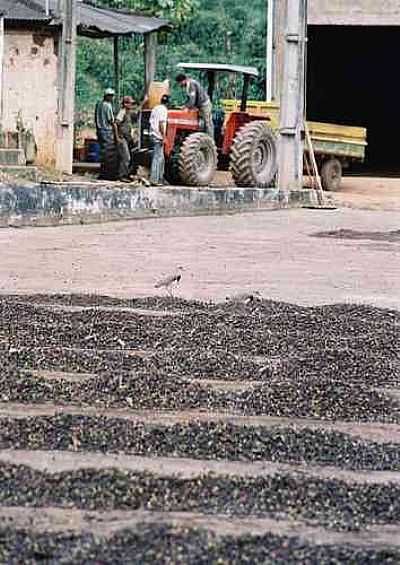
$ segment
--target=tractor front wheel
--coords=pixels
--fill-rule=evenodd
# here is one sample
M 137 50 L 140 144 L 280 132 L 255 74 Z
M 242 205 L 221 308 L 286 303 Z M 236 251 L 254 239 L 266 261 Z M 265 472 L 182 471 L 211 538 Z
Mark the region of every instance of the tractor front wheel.
M 277 145 L 275 136 L 265 122 L 261 121 L 253 121 L 241 128 L 236 136 L 232 146 L 230 167 L 233 178 L 236 185 L 245 187 L 250 186 L 265 188 L 271 185 L 277 173 Z
M 180 146 L 176 145 L 173 150 L 172 154 L 166 159 L 165 166 L 165 171 L 164 176 L 167 182 L 171 185 L 179 185 L 183 183 L 180 176 L 179 167 L 179 158 Z
M 194 133 L 185 138 L 180 149 L 178 167 L 180 180 L 182 184 L 190 186 L 206 186 L 210 184 L 214 178 L 217 167 L 217 152 L 215 144 L 212 138 L 204 133 Z
M 115 181 L 118 177 L 119 169 L 119 158 L 117 144 L 113 141 L 107 141 L 104 148 L 104 160 L 102 164 L 102 173 L 101 175 L 103 179 Z

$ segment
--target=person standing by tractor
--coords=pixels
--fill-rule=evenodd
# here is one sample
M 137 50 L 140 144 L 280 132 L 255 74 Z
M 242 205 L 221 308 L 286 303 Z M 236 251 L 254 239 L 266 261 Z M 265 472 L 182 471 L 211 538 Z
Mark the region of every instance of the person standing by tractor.
M 116 132 L 116 139 L 118 147 L 119 167 L 118 176 L 118 180 L 125 182 L 130 182 L 130 178 L 131 152 L 133 144 L 132 130 L 133 122 L 135 115 L 133 111 L 134 101 L 131 96 L 123 96 L 121 108 L 117 115 L 115 120 Z
M 104 97 L 102 101 L 98 102 L 95 109 L 95 122 L 98 141 L 100 145 L 100 155 L 101 167 L 100 178 L 107 178 L 106 170 L 105 157 L 107 148 L 114 145 L 115 124 L 113 108 L 113 103 L 115 92 L 112 88 L 107 88 L 104 93 Z
M 180 74 L 176 77 L 176 81 L 180 86 L 186 90 L 187 100 L 185 106 L 185 108 L 189 110 L 198 109 L 200 117 L 203 118 L 205 125 L 205 132 L 214 140 L 214 126 L 212 116 L 212 104 L 210 98 L 205 90 L 198 81 L 183 74 Z
M 150 119 L 150 138 L 153 150 L 152 160 L 151 164 L 150 181 L 155 187 L 164 184 L 164 171 L 165 167 L 164 144 L 166 139 L 168 115 L 168 105 L 170 101 L 170 97 L 167 95 L 163 95 L 159 105 L 155 106 L 151 112 Z

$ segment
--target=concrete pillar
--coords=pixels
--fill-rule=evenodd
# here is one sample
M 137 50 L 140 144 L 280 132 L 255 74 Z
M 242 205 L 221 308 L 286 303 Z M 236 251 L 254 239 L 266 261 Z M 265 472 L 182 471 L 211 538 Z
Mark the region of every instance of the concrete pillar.
M 76 5 L 76 0 L 61 0 L 62 33 L 60 46 L 59 81 L 60 90 L 59 93 L 59 116 L 56 165 L 56 169 L 67 174 L 72 174 L 74 126 L 75 92 L 76 48 L 76 28 L 77 24 Z
M 289 191 L 301 189 L 303 184 L 304 123 L 305 119 L 305 71 L 307 0 L 285 0 L 286 9 L 285 14 L 284 36 L 283 71 L 281 86 L 280 103 L 279 160 L 278 185 L 281 192 L 281 200 L 284 205 L 288 203 Z
M 0 15 L 0 119 L 4 118 L 3 117 L 3 70 L 4 50 L 4 19 L 3 15 Z

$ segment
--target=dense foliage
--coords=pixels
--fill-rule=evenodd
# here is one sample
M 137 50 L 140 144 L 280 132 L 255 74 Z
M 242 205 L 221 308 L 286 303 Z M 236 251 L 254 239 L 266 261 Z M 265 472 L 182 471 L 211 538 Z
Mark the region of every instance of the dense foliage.
M 253 86 L 252 97 L 262 99 L 265 95 L 265 58 L 266 0 L 251 0 L 251 8 L 242 0 L 97 0 L 97 4 L 121 9 L 126 8 L 167 18 L 174 24 L 174 30 L 169 33 L 159 33 L 159 42 L 156 79 L 161 80 L 176 75 L 176 64 L 181 61 L 192 62 L 200 61 L 227 62 L 257 66 L 260 71 L 260 78 Z M 112 41 L 80 38 L 79 42 L 77 74 L 77 105 L 80 110 L 91 110 L 105 85 L 113 85 L 113 72 Z M 143 37 L 137 36 L 129 39 L 125 38 L 121 39 L 121 78 L 122 94 L 128 93 L 140 98 L 143 92 L 144 65 L 143 60 L 144 50 Z

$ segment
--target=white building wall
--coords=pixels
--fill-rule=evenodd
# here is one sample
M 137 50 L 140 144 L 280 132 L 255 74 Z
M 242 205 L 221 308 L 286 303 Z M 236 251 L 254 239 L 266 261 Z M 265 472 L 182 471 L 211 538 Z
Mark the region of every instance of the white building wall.
M 6 30 L 4 41 L 3 82 L 1 121 L 3 130 L 15 131 L 18 112 L 21 111 L 25 127 L 32 129 L 38 146 L 37 163 L 43 165 L 54 165 L 56 157 L 58 90 L 57 92 L 58 66 L 58 60 L 55 51 L 55 42 L 54 37 L 48 34 L 41 34 L 30 31 L 13 30 Z
M 365 25 L 372 26 L 377 25 L 392 26 L 396 26 L 400 25 L 400 0 L 309 0 L 309 23 L 315 25 Z

